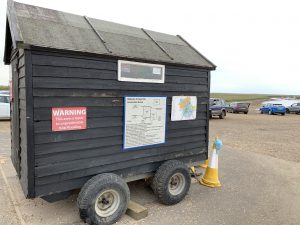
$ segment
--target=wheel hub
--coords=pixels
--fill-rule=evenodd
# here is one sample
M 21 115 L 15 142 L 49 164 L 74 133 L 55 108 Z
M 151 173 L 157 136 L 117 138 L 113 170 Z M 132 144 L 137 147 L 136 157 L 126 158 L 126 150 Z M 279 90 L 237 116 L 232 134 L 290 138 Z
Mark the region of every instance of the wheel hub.
M 185 186 L 185 180 L 184 176 L 180 173 L 176 173 L 170 178 L 168 186 L 169 191 L 172 195 L 176 195 L 181 194 Z
M 119 193 L 114 190 L 111 189 L 103 192 L 99 194 L 95 203 L 95 210 L 98 215 L 102 217 L 107 217 L 111 215 L 118 209 L 120 202 L 120 197 Z
M 178 184 L 179 184 L 179 180 L 177 176 L 176 177 L 172 177 L 171 180 L 170 185 L 171 189 L 173 189 L 177 188 Z
M 100 210 L 103 210 L 109 208 L 112 204 L 114 200 L 113 198 L 114 198 L 112 194 L 110 193 L 104 193 L 98 200 L 98 205 L 97 205 Z

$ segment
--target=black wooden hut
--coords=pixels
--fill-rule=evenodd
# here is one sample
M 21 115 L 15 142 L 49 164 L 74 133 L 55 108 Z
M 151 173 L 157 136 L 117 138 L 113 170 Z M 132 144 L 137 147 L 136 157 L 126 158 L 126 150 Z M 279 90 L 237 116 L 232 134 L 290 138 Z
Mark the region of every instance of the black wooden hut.
M 4 63 L 11 66 L 12 99 L 11 104 L 11 157 L 26 197 L 31 198 L 59 193 L 81 188 L 87 180 L 100 173 L 114 173 L 128 181 L 144 178 L 152 174 L 165 161 L 175 159 L 185 163 L 194 163 L 208 158 L 208 107 L 210 87 L 210 71 L 216 69 L 214 65 L 179 35 L 175 36 L 138 28 L 15 2 L 8 0 Z M 124 150 L 124 96 L 164 96 L 167 102 L 166 113 L 165 142 L 154 145 L 147 145 L 139 148 Z M 77 129 L 55 130 L 53 126 L 53 109 L 65 109 L 74 106 L 77 110 L 86 109 L 86 122 Z M 197 102 L 196 117 L 191 120 L 171 121 L 172 101 L 173 96 L 196 96 Z M 128 72 L 130 68 L 136 72 L 128 79 L 121 80 L 119 74 L 121 69 Z M 147 66 L 154 70 L 149 76 Z M 153 74 L 163 75 L 163 77 L 155 78 Z M 148 79 L 158 79 L 152 82 Z

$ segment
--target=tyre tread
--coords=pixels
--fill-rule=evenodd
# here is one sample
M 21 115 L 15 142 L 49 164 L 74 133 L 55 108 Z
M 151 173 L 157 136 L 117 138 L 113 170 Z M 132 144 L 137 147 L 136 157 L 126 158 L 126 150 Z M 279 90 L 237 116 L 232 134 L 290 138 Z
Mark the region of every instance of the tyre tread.
M 167 205 L 171 205 L 175 204 L 179 202 L 184 198 L 188 191 L 190 187 L 191 180 L 189 172 L 185 164 L 180 161 L 176 160 L 169 160 L 161 165 L 158 169 L 153 179 L 153 182 L 152 187 L 155 194 L 158 198 L 160 202 Z M 186 180 L 186 186 L 183 192 L 180 197 L 175 197 L 168 193 L 167 189 L 167 185 L 170 175 L 174 171 L 178 171 L 176 170 L 181 170 L 181 171 L 186 174 L 183 174 Z
M 93 177 L 84 184 L 78 196 L 77 201 L 77 205 L 79 209 L 79 214 L 81 219 L 88 224 L 95 224 L 90 217 L 92 212 L 91 213 L 89 207 L 91 199 L 91 195 L 94 191 L 99 185 L 104 186 L 114 184 L 118 184 L 125 192 L 126 202 L 124 202 L 126 206 L 123 210 L 122 213 L 112 222 L 116 222 L 125 212 L 130 198 L 130 194 L 128 186 L 124 180 L 118 176 L 114 174 L 110 173 L 103 173 L 105 174 L 100 174 Z M 102 223 L 105 224 L 112 224 L 110 223 Z

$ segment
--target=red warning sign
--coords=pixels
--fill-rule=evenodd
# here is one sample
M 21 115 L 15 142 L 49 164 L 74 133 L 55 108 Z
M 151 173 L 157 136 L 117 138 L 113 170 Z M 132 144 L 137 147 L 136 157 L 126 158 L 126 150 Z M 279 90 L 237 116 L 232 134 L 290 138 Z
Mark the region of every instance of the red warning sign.
M 66 107 L 64 108 L 52 108 L 52 131 L 60 131 L 77 130 L 86 129 L 86 116 L 87 112 L 86 107 Z

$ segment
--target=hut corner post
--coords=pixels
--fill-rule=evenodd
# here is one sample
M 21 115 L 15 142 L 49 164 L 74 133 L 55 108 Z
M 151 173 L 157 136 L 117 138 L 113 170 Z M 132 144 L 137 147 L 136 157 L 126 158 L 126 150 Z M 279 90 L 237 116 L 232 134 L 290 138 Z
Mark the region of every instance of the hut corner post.
M 34 198 L 35 196 L 35 183 L 34 179 L 35 175 L 35 162 L 34 143 L 34 139 L 33 114 L 33 92 L 32 71 L 32 58 L 31 51 L 29 50 L 25 50 L 25 70 L 26 92 L 26 120 L 27 142 L 27 161 L 28 181 L 28 185 L 27 198 Z
M 206 142 L 207 148 L 206 155 L 206 159 L 208 159 L 208 155 L 209 141 L 209 116 L 210 118 L 209 111 L 209 104 L 210 94 L 211 78 L 211 72 L 209 71 L 208 70 L 207 75 L 208 89 L 208 93 L 207 108 L 207 131 L 206 135 L 208 136 L 206 138 L 207 142 L 206 140 L 207 144 Z

